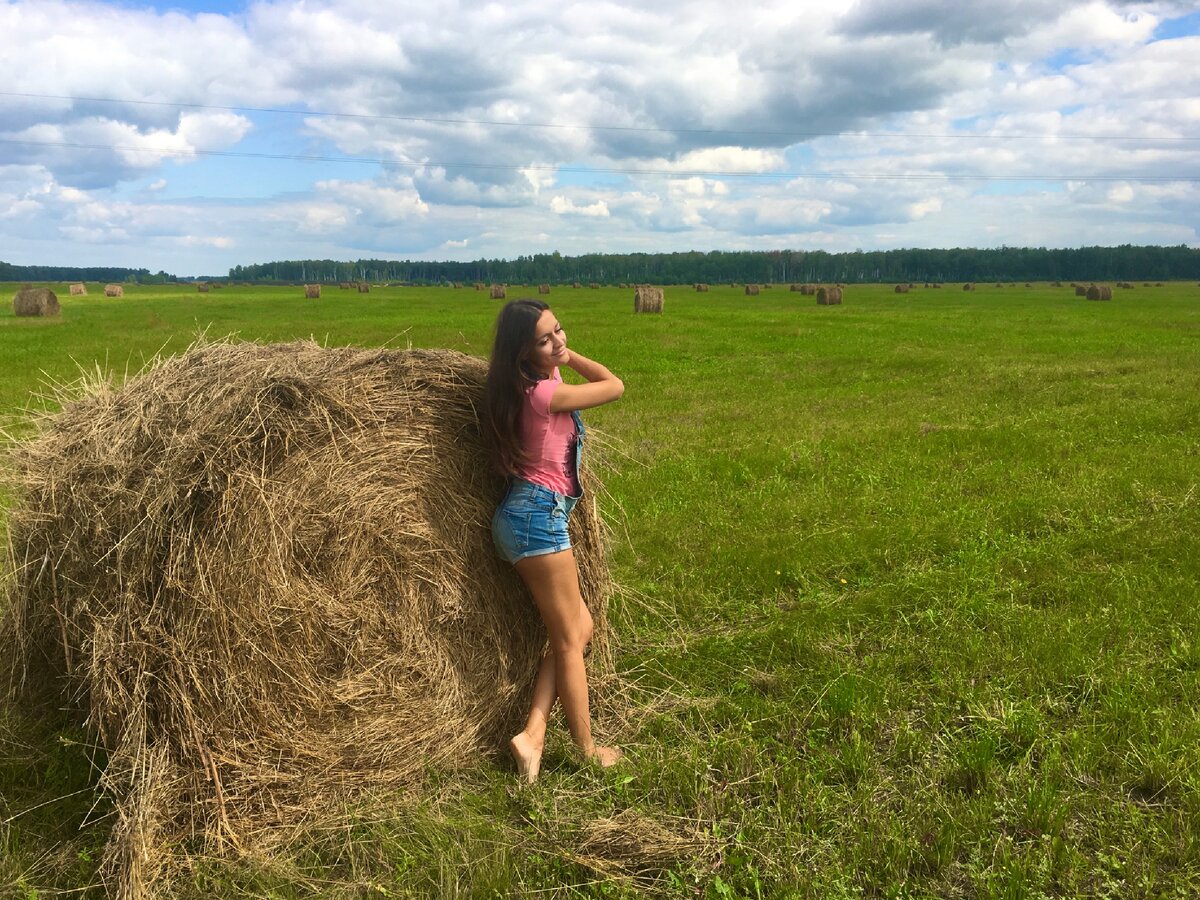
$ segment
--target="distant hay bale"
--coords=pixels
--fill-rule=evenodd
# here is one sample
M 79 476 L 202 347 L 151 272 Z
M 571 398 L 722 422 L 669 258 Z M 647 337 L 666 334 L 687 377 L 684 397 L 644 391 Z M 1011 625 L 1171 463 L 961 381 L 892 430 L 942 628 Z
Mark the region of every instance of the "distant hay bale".
M 98 747 L 99 783 L 117 813 L 100 869 L 113 897 L 163 897 L 155 885 L 187 868 L 187 854 L 260 853 L 275 829 L 333 828 L 357 801 L 420 789 L 427 772 L 479 764 L 521 726 L 547 636 L 520 578 L 495 553 L 488 523 L 505 486 L 489 464 L 478 421 L 487 363 L 453 351 L 324 348 L 310 341 L 278 345 L 225 343 L 197 346 L 114 388 L 105 380 L 40 423 L 40 435 L 14 448 L 16 491 L 8 516 L 9 560 L 37 561 L 5 572 L 0 677 L 26 709 L 66 710 Z M 606 610 L 611 593 L 594 478 L 584 470 L 585 496 L 569 521 L 583 594 L 597 627 L 588 661 L 598 716 L 616 695 Z
M 1086 289 L 1086 298 L 1089 300 L 1103 301 L 1112 299 L 1112 288 L 1107 285 L 1100 286 L 1092 285 Z
M 760 294 L 760 287 L 756 284 L 745 284 L 744 293 L 747 296 L 756 296 Z
M 1086 297 L 1088 289 L 1081 285 L 1075 285 L 1075 296 L 1081 296 Z
M 964 283 L 962 289 L 964 291 L 975 291 L 975 285 L 971 283 Z
M 663 313 L 664 289 L 645 285 L 635 287 L 634 308 L 634 313 Z
M 305 284 L 304 289 L 305 299 L 317 299 L 321 297 L 321 286 L 318 284 Z
M 1001 282 L 997 282 L 994 286 L 998 288 L 1001 288 L 1005 286 Z
M 1156 282 L 1154 287 L 1162 287 L 1164 286 L 1164 282 Z
M 351 284 L 348 282 L 339 282 L 339 289 L 344 290 L 348 290 L 351 288 Z
M 370 287 L 369 283 L 363 282 L 357 283 L 357 292 L 361 294 L 365 294 L 370 292 Z
M 598 289 L 600 288 L 600 284 L 596 282 L 591 282 L 593 283 L 589 283 L 589 288 L 592 289 Z
M 1061 287 L 1063 286 L 1061 281 L 1053 281 L 1051 284 L 1052 287 Z
M 810 284 L 805 284 L 801 286 L 801 291 L 802 295 L 813 296 L 817 293 L 817 286 Z
M 462 282 L 453 282 L 451 286 L 455 289 L 460 289 L 464 286 Z
M 77 283 L 69 285 L 69 292 L 71 296 L 87 296 L 87 290 L 85 285 L 81 283 Z
M 709 292 L 710 286 L 706 283 L 696 283 L 694 286 L 696 292 Z
M 904 294 L 909 292 L 911 288 L 907 285 L 901 284 L 896 284 L 894 288 L 894 293 L 899 294 Z
M 481 291 L 485 289 L 485 284 L 481 282 L 477 282 L 473 284 L 476 291 Z
M 490 287 L 490 299 L 506 299 L 506 289 L 504 285 L 495 284 Z
M 123 297 L 123 286 L 116 284 L 107 284 L 104 290 L 105 296 L 110 297 Z
M 54 292 L 45 287 L 39 287 L 25 286 L 18 290 L 13 297 L 13 308 L 15 316 L 26 317 L 42 317 L 58 315 L 61 311 L 60 304 Z
M 789 292 L 799 292 L 802 286 L 797 283 L 789 283 Z
M 207 284 L 201 283 L 197 285 L 197 291 L 200 293 L 208 293 L 210 290 L 210 286 Z
M 574 282 L 572 286 L 574 289 L 578 289 L 582 287 L 582 284 L 579 282 Z
M 842 301 L 843 290 L 841 286 L 824 286 L 817 289 L 816 294 L 816 301 L 818 305 L 840 305 Z
M 540 284 L 538 287 L 538 293 L 541 295 L 547 295 L 551 293 L 549 284 Z
M 1033 287 L 1032 283 L 1028 283 L 1028 282 L 1024 284 L 1025 289 L 1026 288 L 1031 288 Z

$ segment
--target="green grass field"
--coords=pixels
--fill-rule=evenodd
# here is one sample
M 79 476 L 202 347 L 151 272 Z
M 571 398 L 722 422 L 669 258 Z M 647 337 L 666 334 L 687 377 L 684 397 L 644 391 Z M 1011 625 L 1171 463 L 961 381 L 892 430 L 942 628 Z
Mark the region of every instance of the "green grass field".
M 840 308 L 777 287 L 751 299 L 726 286 L 704 294 L 668 287 L 664 316 L 633 316 L 631 291 L 555 288 L 549 298 L 575 347 L 606 363 L 626 381 L 625 399 L 586 416 L 609 447 L 605 477 L 614 527 L 620 662 L 639 705 L 617 735 L 630 760 L 608 773 L 573 766 L 559 725 L 538 785 L 521 790 L 503 754 L 460 776 L 432 774 L 422 795 L 356 811 L 351 828 L 308 837 L 267 861 L 201 862 L 172 888 L 172 897 L 638 896 L 647 891 L 678 897 L 1194 897 L 1200 891 L 1200 289 L 1194 282 L 1117 292 L 1112 303 L 1086 302 L 1064 286 L 892 291 L 890 286 L 849 286 Z M 156 353 L 179 353 L 200 333 L 268 341 L 310 336 L 329 344 L 447 347 L 486 357 L 497 303 L 472 290 L 376 288 L 364 296 L 326 287 L 323 299 L 304 301 L 302 288 L 131 288 L 124 299 L 106 299 L 90 284 L 90 297 L 59 296 L 64 312 L 55 320 L 18 319 L 0 310 L 0 412 L 18 435 L 33 393 L 98 365 L 122 378 Z M 0 896 L 88 895 L 112 815 L 94 796 L 86 732 L 9 710 L 0 719 Z M 659 853 L 596 836 L 609 823 L 648 822 L 703 849 Z

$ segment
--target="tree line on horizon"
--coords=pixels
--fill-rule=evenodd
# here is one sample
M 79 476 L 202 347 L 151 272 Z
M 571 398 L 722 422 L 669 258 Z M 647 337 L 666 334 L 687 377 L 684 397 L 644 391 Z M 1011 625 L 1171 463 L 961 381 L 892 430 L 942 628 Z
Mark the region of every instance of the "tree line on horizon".
M 832 253 L 824 251 L 728 251 L 659 253 L 589 254 L 572 257 L 554 253 L 465 262 L 361 259 L 356 261 L 292 260 L 233 267 L 229 272 L 230 281 L 331 282 L 359 281 L 421 283 L 462 282 L 509 283 L 649 283 L 666 285 L 700 283 L 837 283 L 1093 280 L 1155 280 L 1200 279 L 1200 248 L 1122 245 L 1117 247 L 956 249 L 910 249 Z
M 1023 247 L 884 250 L 834 253 L 820 250 L 731 251 L 564 255 L 559 252 L 465 262 L 364 259 L 353 261 L 319 260 L 287 260 L 232 267 L 226 276 L 207 276 L 203 279 L 181 279 L 162 271 L 152 274 L 146 268 L 99 267 L 21 266 L 0 262 L 0 281 L 95 281 L 149 284 L 200 280 L 281 283 L 397 282 L 431 284 L 453 282 L 518 283 L 647 283 L 668 285 L 698 283 L 885 283 L 890 282 L 1200 280 L 1200 249 L 1182 245 L 1169 247 L 1122 245 L 1056 249 Z

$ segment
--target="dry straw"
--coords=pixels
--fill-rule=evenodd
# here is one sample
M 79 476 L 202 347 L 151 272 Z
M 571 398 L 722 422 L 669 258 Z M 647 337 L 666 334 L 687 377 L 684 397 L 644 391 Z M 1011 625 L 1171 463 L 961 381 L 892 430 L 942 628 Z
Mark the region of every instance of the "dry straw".
M 748 296 L 756 296 L 760 294 L 760 287 L 756 284 L 746 284 L 744 290 L 744 294 Z
M 321 297 L 321 286 L 318 284 L 306 284 L 304 287 L 304 294 L 306 299 L 317 299 Z
M 1102 286 L 1092 285 L 1086 290 L 1086 296 L 1087 300 L 1106 301 L 1112 299 L 1112 290 L 1111 286 L 1105 285 Z
M 910 292 L 910 286 L 902 284 L 897 284 L 894 289 L 894 293 L 898 294 L 902 294 Z
M 841 305 L 843 289 L 839 286 L 829 286 L 817 289 L 816 294 L 816 301 L 818 305 Z
M 365 282 L 361 282 L 357 284 L 357 289 L 358 293 L 363 294 L 370 292 L 370 285 Z
M 490 299 L 506 299 L 506 290 L 505 286 L 497 284 L 493 284 L 490 289 Z
M 110 297 L 123 297 L 123 286 L 116 284 L 107 284 L 104 290 L 105 296 Z
M 1075 295 L 1078 297 L 1086 297 L 1088 290 L 1087 288 L 1081 285 L 1075 285 Z
M 634 308 L 634 313 L 663 313 L 664 289 L 645 285 L 635 287 Z
M 197 291 L 201 293 L 208 293 L 210 290 L 210 286 L 207 284 L 197 284 Z
M 69 286 L 69 292 L 71 296 L 87 296 L 87 291 L 86 286 L 82 283 L 76 283 Z
M 963 291 L 975 291 L 975 285 L 971 283 L 963 283 Z
M 13 308 L 15 316 L 30 317 L 41 317 L 57 315 L 62 311 L 56 295 L 49 288 L 26 286 L 16 292 L 13 299 Z
M 538 293 L 541 295 L 547 295 L 551 292 L 549 284 L 540 284 L 538 287 Z
M 709 292 L 710 288 L 709 284 L 705 283 L 696 283 L 694 286 L 696 292 Z
M 14 449 L 17 501 L 10 512 L 8 595 L 0 625 L 0 678 L 25 705 L 67 709 L 93 732 L 108 759 L 98 785 L 113 798 L 116 815 L 101 870 L 112 895 L 129 900 L 159 896 L 158 885 L 187 863 L 183 854 L 261 853 L 296 829 L 335 826 L 356 799 L 417 787 L 425 771 L 476 764 L 519 727 L 546 638 L 535 609 L 515 573 L 494 554 L 489 522 L 504 485 L 488 466 L 478 421 L 486 368 L 483 361 L 451 351 L 331 349 L 297 341 L 282 345 L 206 343 L 157 364 L 117 389 L 102 381 L 40 422 L 40 435 Z M 607 611 L 611 590 L 592 475 L 584 470 L 586 495 L 570 521 L 583 595 L 597 624 L 589 665 L 598 715 L 617 703 Z

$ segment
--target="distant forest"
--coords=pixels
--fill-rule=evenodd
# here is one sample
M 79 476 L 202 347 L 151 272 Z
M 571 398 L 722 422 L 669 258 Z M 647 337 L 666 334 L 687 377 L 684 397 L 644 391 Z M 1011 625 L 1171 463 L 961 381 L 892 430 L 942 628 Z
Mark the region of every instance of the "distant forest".
M 294 260 L 235 267 L 228 272 L 231 281 L 335 282 L 359 281 L 421 283 L 459 282 L 540 283 L 635 283 L 672 284 L 737 282 L 742 283 L 836 283 L 1091 280 L 1200 280 L 1200 250 L 1181 245 L 1174 247 L 1124 245 L 1070 249 L 1022 248 L 977 249 L 909 249 L 837 253 L 791 250 L 777 251 L 593 254 L 571 257 L 556 253 L 464 262 Z
M 0 261 L 0 281 L 11 282 L 65 282 L 86 281 L 116 283 L 137 283 L 144 284 L 165 283 L 178 280 L 173 276 L 161 271 L 153 275 L 146 268 L 136 269 L 117 267 L 71 267 L 49 266 L 17 266 Z
M 1183 246 L 1123 246 L 1064 249 L 1006 247 L 995 249 L 908 249 L 836 253 L 804 250 L 563 255 L 555 253 L 466 262 L 436 262 L 363 259 L 356 261 L 294 260 L 233 267 L 226 276 L 230 281 L 266 283 L 367 281 L 430 284 L 449 282 L 552 283 L 651 283 L 656 284 L 725 283 L 846 283 L 1010 281 L 1200 280 L 1200 249 Z M 152 284 L 183 280 L 162 271 L 111 267 L 18 266 L 0 262 L 0 281 L 95 281 Z

